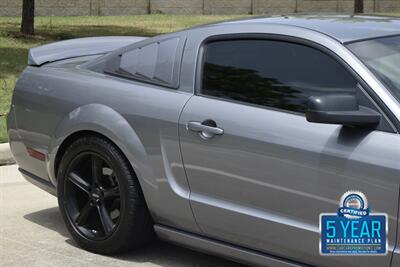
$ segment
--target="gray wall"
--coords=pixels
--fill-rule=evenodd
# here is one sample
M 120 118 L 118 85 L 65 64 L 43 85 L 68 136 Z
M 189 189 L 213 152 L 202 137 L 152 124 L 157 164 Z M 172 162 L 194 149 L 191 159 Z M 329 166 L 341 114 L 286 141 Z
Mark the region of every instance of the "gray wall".
M 66 16 L 73 15 L 126 15 L 156 13 L 192 14 L 278 14 L 300 12 L 352 12 L 353 8 L 353 0 L 36 0 L 36 15 L 62 15 Z M 400 12 L 400 0 L 365 0 L 365 12 L 369 13 L 374 12 Z M 19 16 L 21 13 L 22 0 L 0 0 L 0 16 Z

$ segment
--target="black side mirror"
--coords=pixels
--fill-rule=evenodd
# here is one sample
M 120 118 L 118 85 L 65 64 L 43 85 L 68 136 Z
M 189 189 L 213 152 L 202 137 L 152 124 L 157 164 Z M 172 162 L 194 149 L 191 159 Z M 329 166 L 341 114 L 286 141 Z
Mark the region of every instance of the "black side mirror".
M 313 96 L 309 98 L 308 109 L 306 113 L 307 121 L 316 123 L 335 124 L 357 127 L 363 127 L 374 128 L 380 123 L 381 116 L 378 112 L 366 107 L 358 105 L 356 97 L 357 96 L 345 94 L 338 94 L 334 95 L 329 95 Z

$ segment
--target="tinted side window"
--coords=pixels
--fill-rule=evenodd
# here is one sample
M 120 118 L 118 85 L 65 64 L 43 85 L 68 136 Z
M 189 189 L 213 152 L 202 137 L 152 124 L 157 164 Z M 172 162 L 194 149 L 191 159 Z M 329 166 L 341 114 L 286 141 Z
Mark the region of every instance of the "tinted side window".
M 307 107 L 307 101 L 310 96 L 331 93 L 343 93 L 356 94 L 357 81 L 345 68 L 332 58 L 320 51 L 304 45 L 280 41 L 258 40 L 233 40 L 213 42 L 206 45 L 204 55 L 204 66 L 201 90 L 202 94 L 276 108 L 296 112 L 304 113 Z

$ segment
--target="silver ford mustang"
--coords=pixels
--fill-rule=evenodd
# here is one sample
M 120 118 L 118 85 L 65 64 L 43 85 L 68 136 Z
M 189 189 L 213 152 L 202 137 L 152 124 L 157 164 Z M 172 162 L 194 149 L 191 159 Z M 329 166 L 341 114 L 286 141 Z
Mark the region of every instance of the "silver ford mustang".
M 59 207 L 66 225 L 74 240 L 83 248 L 98 253 L 114 253 L 143 246 L 157 236 L 164 240 L 252 265 L 269 266 L 400 266 L 400 223 L 399 219 L 400 165 L 400 19 L 384 17 L 352 16 L 319 16 L 315 15 L 245 19 L 203 26 L 152 38 L 132 37 L 110 37 L 86 38 L 59 42 L 30 49 L 29 64 L 17 82 L 8 119 L 8 130 L 10 145 L 21 172 L 27 180 L 58 197 Z M 373 257 L 335 256 L 327 257 L 319 253 L 319 217 L 321 213 L 338 211 L 340 195 L 350 190 L 359 190 L 367 196 L 372 211 L 387 214 L 387 254 Z

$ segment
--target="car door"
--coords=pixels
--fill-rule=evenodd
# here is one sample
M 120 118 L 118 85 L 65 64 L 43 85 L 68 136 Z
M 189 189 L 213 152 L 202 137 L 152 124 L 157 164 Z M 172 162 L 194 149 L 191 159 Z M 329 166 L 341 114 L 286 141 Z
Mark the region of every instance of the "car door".
M 190 199 L 195 218 L 205 236 L 297 262 L 321 266 L 389 266 L 391 255 L 376 257 L 326 257 L 319 255 L 319 214 L 338 211 L 340 197 L 348 190 L 359 190 L 366 194 L 373 212 L 386 212 L 389 217 L 389 246 L 392 251 L 396 238 L 397 208 L 399 189 L 399 178 L 400 139 L 384 116 L 377 130 L 369 130 L 332 125 L 310 123 L 306 121 L 304 114 L 309 96 L 336 93 L 356 94 L 359 102 L 381 112 L 364 90 L 356 76 L 336 58 L 309 44 L 267 39 L 228 39 L 214 40 L 203 45 L 196 93 L 186 105 L 181 115 L 179 131 L 182 156 L 191 191 Z

